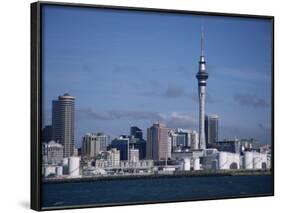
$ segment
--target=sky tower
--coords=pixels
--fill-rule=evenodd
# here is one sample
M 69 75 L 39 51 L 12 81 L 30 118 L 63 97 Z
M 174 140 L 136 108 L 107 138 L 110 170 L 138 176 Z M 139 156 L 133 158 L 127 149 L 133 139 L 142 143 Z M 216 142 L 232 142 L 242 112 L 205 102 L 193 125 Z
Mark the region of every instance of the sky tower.
M 198 80 L 198 85 L 199 105 L 199 148 L 201 149 L 205 149 L 206 147 L 205 134 L 205 107 L 206 87 L 206 82 L 208 78 L 208 74 L 206 71 L 206 64 L 204 54 L 204 31 L 202 26 L 201 31 L 201 54 L 199 62 L 199 69 L 197 75 L 196 73 L 196 77 Z

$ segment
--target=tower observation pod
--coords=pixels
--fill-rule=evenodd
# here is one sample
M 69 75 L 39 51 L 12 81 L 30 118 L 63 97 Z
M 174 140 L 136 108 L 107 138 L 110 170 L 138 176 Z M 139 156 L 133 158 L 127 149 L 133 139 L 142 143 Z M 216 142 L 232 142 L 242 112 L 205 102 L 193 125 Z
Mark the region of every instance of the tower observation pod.
M 206 63 L 204 55 L 204 33 L 203 28 L 202 26 L 201 33 L 201 53 L 199 63 L 199 69 L 197 74 L 196 75 L 197 81 L 198 79 L 198 85 L 199 105 L 199 148 L 201 149 L 205 149 L 206 147 L 205 134 L 205 108 L 206 88 L 208 76 L 208 74 L 206 71 Z

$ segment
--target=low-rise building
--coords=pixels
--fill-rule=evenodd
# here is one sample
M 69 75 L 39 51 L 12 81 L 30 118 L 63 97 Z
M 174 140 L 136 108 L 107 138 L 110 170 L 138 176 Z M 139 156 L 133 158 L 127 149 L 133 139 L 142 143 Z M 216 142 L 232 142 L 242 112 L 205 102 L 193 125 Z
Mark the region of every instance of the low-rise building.
M 56 165 L 58 165 L 62 163 L 63 157 L 63 146 L 59 143 L 54 142 L 56 141 L 51 141 L 48 143 L 43 143 L 42 146 L 42 150 L 43 164 Z

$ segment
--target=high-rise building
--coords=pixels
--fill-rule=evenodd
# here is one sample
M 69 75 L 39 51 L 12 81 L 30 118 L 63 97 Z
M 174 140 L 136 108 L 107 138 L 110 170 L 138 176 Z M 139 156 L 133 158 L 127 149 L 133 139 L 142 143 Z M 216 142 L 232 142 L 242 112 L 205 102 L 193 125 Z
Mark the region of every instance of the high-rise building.
M 130 147 L 132 147 L 133 145 L 134 148 L 139 150 L 139 158 L 140 160 L 144 160 L 146 157 L 146 140 L 142 139 L 135 140 L 131 138 L 130 143 Z
M 203 34 L 203 30 L 202 28 L 201 37 L 201 54 L 199 62 L 199 70 L 197 74 L 196 73 L 196 78 L 198 79 L 198 83 L 199 103 L 199 147 L 200 149 L 204 149 L 206 148 L 205 133 L 205 123 L 204 125 L 205 119 L 205 106 L 206 88 L 208 76 L 208 74 L 206 71 L 206 63 L 204 55 L 204 49 L 203 45 L 204 39 Z
M 135 137 L 136 138 L 141 139 L 139 140 L 143 139 L 143 133 L 141 129 L 136 126 L 132 126 L 130 129 L 130 135 Z
M 218 119 L 219 119 L 218 115 L 206 115 L 205 118 L 205 128 L 206 144 L 208 148 L 210 144 L 215 143 L 218 141 Z
M 128 160 L 129 152 L 130 143 L 130 139 L 129 136 L 123 135 L 122 135 L 117 138 L 113 139 L 109 147 L 110 148 L 115 148 L 120 151 L 120 160 Z
M 130 147 L 133 147 L 139 150 L 139 158 L 140 160 L 144 160 L 146 157 L 146 140 L 143 139 L 143 133 L 142 129 L 141 129 L 136 126 L 132 126 L 130 130 Z
M 108 143 L 110 137 L 102 133 L 96 133 L 98 134 L 93 133 L 89 133 L 85 135 L 82 140 L 82 156 L 85 157 L 93 158 L 97 156 L 101 151 L 106 151 L 106 147 Z
M 75 102 L 75 98 L 67 93 L 63 95 L 58 97 L 58 100 L 53 100 L 52 105 L 52 118 L 53 136 L 53 140 L 63 145 L 64 149 L 64 157 L 66 157 L 73 156 L 74 150 L 74 120 Z
M 42 130 L 42 142 L 47 143 L 51 141 L 53 139 L 52 134 L 52 125 L 46 125 Z
M 122 161 L 129 160 L 128 155 L 129 157 L 129 149 L 134 148 L 139 150 L 139 158 L 140 160 L 144 160 L 146 157 L 146 141 L 143 139 L 137 138 L 133 135 L 127 136 L 129 135 L 120 135 L 120 136 L 112 140 L 111 144 L 107 147 L 111 148 L 115 148 L 119 150 L 120 152 L 120 158 Z
M 164 160 L 171 157 L 171 146 L 169 142 L 168 135 L 169 129 L 163 124 L 158 123 L 160 124 L 153 124 L 153 126 L 147 129 L 147 147 L 146 151 L 147 159 L 154 160 Z

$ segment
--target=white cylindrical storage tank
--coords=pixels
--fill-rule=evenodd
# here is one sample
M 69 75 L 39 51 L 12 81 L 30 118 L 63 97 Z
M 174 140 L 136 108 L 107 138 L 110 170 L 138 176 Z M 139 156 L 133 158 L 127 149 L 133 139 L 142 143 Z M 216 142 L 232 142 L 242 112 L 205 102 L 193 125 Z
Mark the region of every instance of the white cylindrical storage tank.
M 190 171 L 190 159 L 189 158 L 185 158 L 184 161 L 184 168 L 183 166 L 184 170 L 185 171 Z
M 200 170 L 200 160 L 201 159 L 198 158 L 194 159 L 194 170 Z
M 259 157 L 254 157 L 253 160 L 253 168 L 256 169 L 262 169 L 262 159 Z
M 253 169 L 253 152 L 244 152 L 244 168 L 247 169 Z
M 75 177 L 79 176 L 80 172 L 79 174 L 80 163 L 80 159 L 81 158 L 77 157 L 71 156 L 73 157 L 69 157 L 68 162 L 69 162 L 69 166 L 68 170 L 69 176 L 74 177 Z
M 63 174 L 63 167 L 61 166 L 57 166 L 56 169 L 56 175 L 58 176 L 62 176 Z
M 229 169 L 229 167 L 227 159 L 227 153 L 225 152 L 219 152 L 218 162 L 218 166 L 220 170 L 227 169 Z

